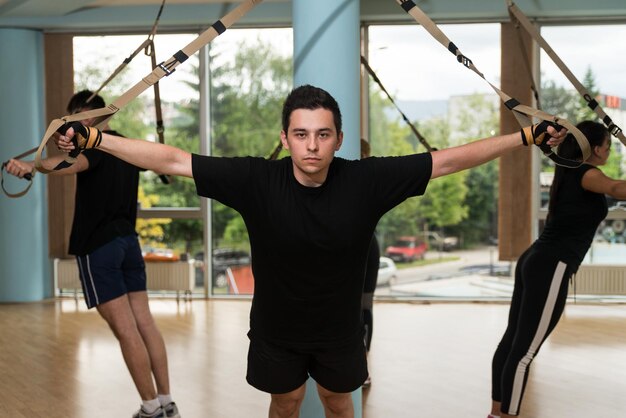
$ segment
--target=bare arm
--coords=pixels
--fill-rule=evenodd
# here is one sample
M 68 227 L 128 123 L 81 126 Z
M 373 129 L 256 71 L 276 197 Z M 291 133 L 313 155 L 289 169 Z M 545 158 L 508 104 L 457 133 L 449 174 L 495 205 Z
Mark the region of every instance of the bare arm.
M 62 155 L 52 156 L 41 161 L 43 168 L 50 170 L 49 175 L 72 175 L 87 170 L 89 167 L 89 163 L 86 157 L 81 154 L 77 158 L 76 162 L 70 166 L 66 168 L 58 170 L 53 170 L 65 157 Z M 27 174 L 35 174 L 35 166 L 34 161 L 24 161 L 11 159 L 6 166 L 7 172 L 17 177 L 22 178 Z
M 583 175 L 582 182 L 582 187 L 586 190 L 597 193 L 605 194 L 620 200 L 626 199 L 626 181 L 613 179 L 607 176 L 600 170 L 590 169 Z
M 149 142 L 144 140 L 124 138 L 105 133 L 102 133 L 102 140 L 97 148 L 136 166 L 164 174 L 192 177 L 192 173 L 191 154 L 178 148 L 162 144 Z M 74 147 L 70 141 L 74 134 L 73 128 L 69 128 L 65 136 L 60 135 L 57 139 L 57 143 L 60 149 L 67 151 L 71 151 Z
M 516 133 L 482 139 L 464 145 L 436 151 L 432 153 L 433 164 L 431 178 L 436 178 L 481 165 L 517 148 L 523 147 L 522 137 L 520 131 Z M 554 128 L 548 127 L 548 134 L 551 136 L 547 143 L 552 146 L 557 145 L 565 138 L 567 131 L 563 129 L 557 132 Z

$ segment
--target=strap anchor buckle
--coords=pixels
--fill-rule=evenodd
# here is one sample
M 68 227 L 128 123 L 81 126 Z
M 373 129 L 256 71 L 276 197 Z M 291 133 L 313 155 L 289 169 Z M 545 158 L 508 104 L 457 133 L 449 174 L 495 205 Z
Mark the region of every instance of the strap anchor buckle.
M 472 60 L 462 54 L 459 54 L 457 57 L 458 62 L 462 63 L 465 67 L 470 68 L 473 63 Z
M 618 137 L 622 131 L 622 129 L 618 126 L 614 124 L 611 124 L 608 128 L 609 131 L 613 136 Z
M 174 64 L 172 63 L 165 64 L 167 63 L 164 61 L 159 64 L 158 63 L 158 67 L 162 69 L 165 73 L 165 76 L 169 76 L 177 70 L 174 67 L 172 70 L 171 66 Z

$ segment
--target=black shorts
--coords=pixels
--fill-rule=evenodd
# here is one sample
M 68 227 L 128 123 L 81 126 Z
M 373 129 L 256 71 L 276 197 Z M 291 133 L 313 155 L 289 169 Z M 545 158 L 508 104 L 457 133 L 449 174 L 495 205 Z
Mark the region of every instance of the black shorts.
M 288 393 L 302 386 L 310 376 L 320 385 L 327 390 L 338 393 L 348 393 L 360 388 L 368 375 L 366 353 L 363 337 L 359 336 L 351 341 L 330 347 L 298 348 L 283 346 L 257 338 L 250 337 L 250 343 L 248 355 L 247 381 L 252 386 L 262 391 L 273 394 Z
M 136 235 L 130 235 L 123 237 L 118 237 L 89 254 L 76 257 L 78 265 L 80 278 L 87 306 L 91 308 L 131 292 L 146 290 L 146 280 L 145 265 Z

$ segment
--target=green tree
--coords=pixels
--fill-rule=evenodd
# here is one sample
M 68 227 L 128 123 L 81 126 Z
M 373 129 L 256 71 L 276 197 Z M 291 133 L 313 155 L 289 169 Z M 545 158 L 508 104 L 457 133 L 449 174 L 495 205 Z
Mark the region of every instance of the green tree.
M 149 110 L 154 109 L 149 104 L 149 100 L 143 96 L 139 96 L 127 104 L 117 112 L 113 116 L 108 122 L 110 128 L 123 136 L 135 138 L 144 138 L 156 128 L 155 114 L 149 114 Z M 86 89 L 96 91 L 120 63 L 118 57 L 113 56 L 112 52 L 105 52 L 105 56 L 95 65 L 89 64 L 80 71 L 75 73 L 75 91 Z M 156 219 L 137 219 L 136 228 L 142 244 L 154 247 L 163 247 L 165 234 L 172 220 Z M 106 103 L 111 103 L 138 81 L 130 80 L 127 72 L 122 71 L 105 86 L 99 93 Z M 149 186 L 145 188 L 146 182 L 142 179 L 138 193 L 138 203 L 145 208 L 155 206 L 166 194 Z M 154 178 L 154 173 L 147 173 L 143 175 Z M 155 122 L 145 124 L 146 120 Z
M 199 102 L 199 94 L 194 94 L 186 101 L 179 103 L 162 102 L 163 109 L 173 109 L 176 116 L 168 120 L 165 127 L 164 140 L 166 144 L 191 152 L 200 153 L 200 138 L 199 133 L 200 125 Z M 158 207 L 199 207 L 200 201 L 192 179 L 181 177 L 169 177 L 169 183 L 163 183 L 155 173 L 147 172 L 143 174 L 142 185 L 147 192 L 160 196 Z M 203 221 L 198 219 L 177 219 L 163 226 L 164 240 L 168 242 L 169 246 L 180 252 L 194 254 L 203 248 Z M 182 81 L 194 91 L 199 92 L 199 86 L 197 81 L 199 77 L 197 58 L 195 56 L 190 58 L 189 63 L 185 69 L 193 81 Z
M 586 100 L 582 96 L 578 95 L 578 111 L 575 120 L 578 122 L 585 120 L 597 120 L 598 118 L 597 114 L 589 107 Z M 589 67 L 586 72 L 582 83 L 585 87 L 589 93 L 592 98 L 596 98 L 600 95 L 596 84 L 595 77 L 590 67 Z
M 558 115 L 559 116 L 575 123 L 579 112 L 579 105 L 578 98 L 580 97 L 576 91 L 559 86 L 557 86 L 554 80 L 547 80 L 542 84 L 541 91 L 541 104 L 542 110 L 550 114 Z
M 588 107 L 587 101 L 574 89 L 566 89 L 563 87 L 557 87 L 553 80 L 546 80 L 541 86 L 542 104 L 543 110 L 548 113 L 558 115 L 565 118 L 575 124 L 585 120 L 593 120 L 601 123 L 596 113 L 592 109 Z M 612 152 L 607 164 L 601 168 L 606 174 L 612 177 L 619 178 L 622 174 L 621 164 L 622 156 L 619 152 Z M 592 97 L 597 98 L 599 94 L 594 74 L 590 66 L 586 72 L 582 83 Z M 554 171 L 554 165 L 550 159 L 542 158 L 542 170 L 547 171 Z
M 238 46 L 234 59 L 219 66 L 211 65 L 212 80 L 211 115 L 212 122 L 213 155 L 224 156 L 242 156 L 246 155 L 268 157 L 278 143 L 281 126 L 282 103 L 292 87 L 292 64 L 291 57 L 280 56 L 269 44 L 258 38 L 254 40 L 242 41 Z M 236 211 L 217 202 L 213 203 L 213 235 L 218 244 L 233 247 L 249 246 L 248 235 L 243 221 Z M 214 53 L 211 57 L 211 63 L 218 63 L 221 57 Z
M 377 230 L 383 246 L 388 245 L 401 235 L 418 235 L 424 227 L 435 226 L 439 229 L 445 226 L 457 224 L 466 216 L 467 208 L 462 205 L 467 191 L 463 181 L 465 173 L 459 173 L 452 176 L 434 180 L 428 187 L 426 195 L 417 199 L 408 199 L 384 215 L 379 222 Z M 393 117 L 386 116 L 396 114 L 398 110 L 373 86 L 370 96 L 370 131 L 372 147 L 372 155 L 384 156 L 403 155 L 425 151 L 411 130 L 399 116 Z M 441 118 L 421 123 L 413 122 L 416 128 L 432 147 L 443 148 L 448 147 L 450 130 L 447 122 Z
M 268 156 L 279 138 L 282 101 L 291 88 L 291 60 L 287 57 L 279 56 L 270 45 L 258 39 L 251 41 L 242 41 L 237 47 L 234 59 L 221 65 L 216 65 L 224 58 L 212 50 L 210 55 L 211 87 L 212 155 L 221 156 L 253 155 Z M 199 152 L 200 105 L 196 98 L 192 98 L 185 103 L 175 106 L 179 116 L 169 130 L 167 143 L 194 152 Z M 224 245 L 240 247 L 249 246 L 244 223 L 237 211 L 214 201 L 212 218 L 214 246 Z M 151 192 L 164 195 L 160 202 L 160 206 L 197 206 L 199 202 L 193 181 L 189 179 L 176 178 L 174 187 L 152 181 Z M 171 241 L 180 243 L 185 252 L 197 252 L 202 246 L 202 222 L 198 220 L 178 220 L 164 226 L 164 231 Z M 198 79 L 198 64 L 191 66 L 194 79 Z M 198 91 L 197 82 L 187 82 L 192 89 Z M 176 193 L 170 191 L 175 187 Z
M 391 156 L 406 155 L 413 152 L 413 147 L 407 139 L 412 134 L 404 122 L 400 123 L 400 117 L 390 118 L 386 114 L 396 114 L 397 110 L 375 86 L 370 89 L 370 136 L 369 140 L 372 149 L 371 156 Z M 416 235 L 419 230 L 421 219 L 419 215 L 419 199 L 409 199 L 394 208 L 382 217 L 377 226 L 377 233 L 380 239 L 380 245 L 384 247 L 391 244 L 400 235 Z
M 449 230 L 451 234 L 461 236 L 465 246 L 487 242 L 489 237 L 498 235 L 495 228 L 497 213 L 499 165 L 497 159 L 465 171 L 466 175 L 463 180 L 467 191 L 463 204 L 466 216 L 463 221 L 452 226 Z M 487 96 L 480 94 L 475 94 L 466 98 L 458 114 L 458 122 L 457 129 L 460 134 L 458 138 L 459 142 L 463 143 L 472 141 L 478 138 L 493 136 L 499 130 L 499 111 L 498 104 Z

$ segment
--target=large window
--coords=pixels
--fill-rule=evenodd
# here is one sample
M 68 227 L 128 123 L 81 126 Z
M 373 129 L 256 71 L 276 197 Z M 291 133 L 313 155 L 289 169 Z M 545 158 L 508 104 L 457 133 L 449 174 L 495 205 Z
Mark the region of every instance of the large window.
M 508 274 L 509 264 L 497 262 L 497 192 L 498 166 L 496 161 L 477 168 L 432 181 L 423 197 L 410 199 L 388 213 L 378 224 L 377 231 L 382 255 L 395 259 L 397 271 L 379 285 L 375 294 L 380 297 L 465 298 L 501 297 L 510 294 L 510 287 L 502 286 L 492 277 Z M 499 130 L 499 98 L 490 86 L 476 74 L 459 64 L 453 55 L 420 26 L 369 26 L 368 30 L 368 61 L 379 79 L 408 118 L 431 146 L 440 149 L 496 134 Z M 426 151 L 373 78 L 369 76 L 370 112 L 368 139 L 374 156 L 400 155 Z M 496 24 L 440 25 L 443 31 L 484 74 L 487 80 L 498 86 L 500 75 L 500 25 Z M 427 249 L 415 262 L 392 249 L 408 239 L 417 247 L 425 243 Z
M 281 104 L 291 87 L 291 29 L 231 29 L 216 39 L 203 51 L 209 66 L 201 65 L 197 54 L 178 67 L 172 76 L 161 79 L 159 86 L 164 126 L 164 142 L 194 153 L 203 153 L 221 156 L 270 156 L 279 142 Z M 144 172 L 140 181 L 138 231 L 144 251 L 150 258 L 194 263 L 192 282 L 196 293 L 209 292 L 214 295 L 251 294 L 253 287 L 248 236 L 242 219 L 235 211 L 217 202 L 207 202 L 208 212 L 204 211 L 192 180 L 184 178 L 165 178 L 157 173 Z M 131 52 L 145 40 L 145 36 L 75 36 L 75 88 L 97 90 Z M 154 89 L 150 88 L 115 115 L 110 122 L 110 128 L 128 137 L 158 141 Z M 108 104 L 152 71 L 150 58 L 141 51 L 100 93 Z M 155 46 L 158 63 L 168 58 L 195 38 L 196 34 L 156 35 Z M 210 109 L 205 114 L 199 109 Z M 201 90 L 209 93 L 201 95 Z
M 620 128 L 626 128 L 626 81 L 621 70 L 626 63 L 626 57 L 615 48 L 614 40 L 626 35 L 626 25 L 588 25 L 586 26 L 571 26 L 543 27 L 541 33 L 552 48 L 575 76 L 598 101 L 604 110 Z M 586 280 L 592 269 L 599 271 L 605 266 L 626 265 L 626 203 L 607 197 L 609 208 L 609 215 L 599 226 L 593 243 L 583 262 L 582 280 Z M 550 112 L 562 115 L 574 123 L 584 120 L 599 120 L 594 112 L 588 108 L 575 88 L 546 53 L 542 50 L 540 59 L 541 65 L 541 99 L 545 109 Z M 613 137 L 611 156 L 607 164 L 601 167 L 604 173 L 614 178 L 622 178 L 626 168 L 625 147 L 619 140 Z M 542 204 L 539 217 L 541 226 L 547 215 L 547 199 L 552 177 L 553 168 L 552 164 L 545 162 L 542 168 Z M 594 272 L 592 280 L 601 280 Z

